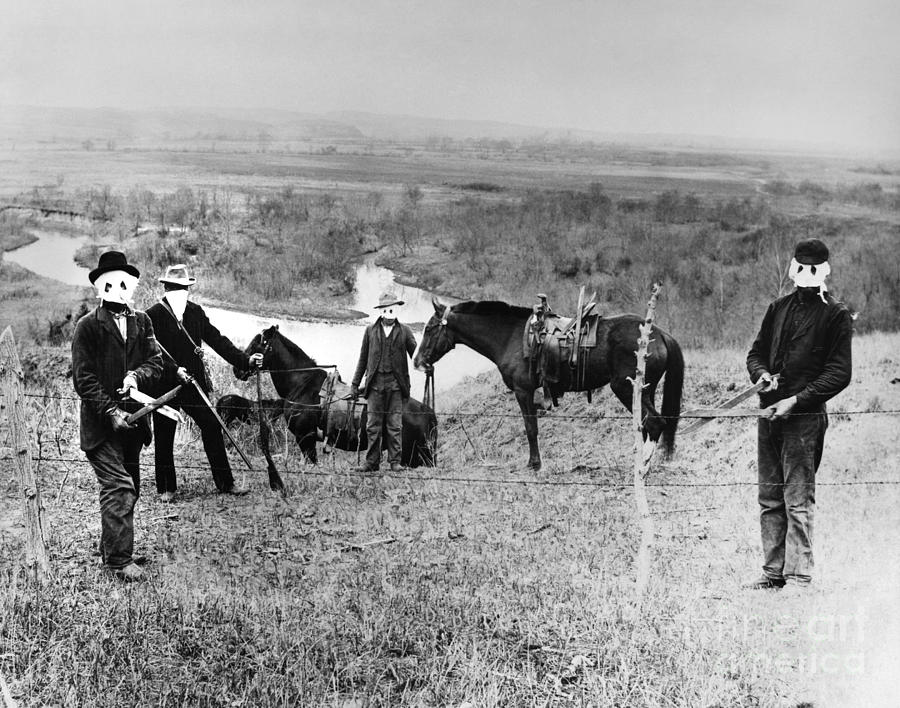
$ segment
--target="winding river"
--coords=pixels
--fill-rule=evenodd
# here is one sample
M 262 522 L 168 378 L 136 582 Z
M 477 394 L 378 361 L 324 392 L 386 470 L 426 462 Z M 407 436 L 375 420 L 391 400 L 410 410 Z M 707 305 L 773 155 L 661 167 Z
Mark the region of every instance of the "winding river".
M 424 322 L 434 313 L 430 294 L 420 289 L 396 283 L 393 271 L 376 265 L 370 256 L 357 268 L 353 309 L 371 314 L 354 322 L 328 323 L 264 317 L 245 312 L 208 306 L 204 306 L 210 321 L 238 346 L 244 347 L 253 336 L 267 326 L 277 323 L 284 334 L 299 345 L 320 364 L 335 364 L 346 382 L 352 378 L 358 357 L 364 326 L 375 319 L 374 307 L 382 290 L 394 290 L 405 303 L 400 315 L 401 320 L 411 325 L 420 342 Z M 42 230 L 37 241 L 13 251 L 4 252 L 4 259 L 14 262 L 40 275 L 74 285 L 88 285 L 88 269 L 78 266 L 73 256 L 86 239 L 50 230 Z M 465 379 L 492 368 L 490 361 L 464 346 L 459 346 L 436 366 L 435 384 L 438 391 L 446 390 Z M 424 374 L 411 370 L 413 397 L 420 397 L 424 387 Z

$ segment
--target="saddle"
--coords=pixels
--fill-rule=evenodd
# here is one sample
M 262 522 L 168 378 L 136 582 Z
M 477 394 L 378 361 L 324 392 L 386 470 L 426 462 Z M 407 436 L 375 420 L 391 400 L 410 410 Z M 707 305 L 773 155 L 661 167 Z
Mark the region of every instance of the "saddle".
M 545 401 L 551 399 L 553 406 L 558 405 L 558 399 L 566 391 L 577 390 L 585 370 L 584 362 L 589 351 L 598 345 L 598 331 L 603 316 L 595 299 L 596 292 L 584 303 L 584 287 L 579 296 L 580 310 L 576 316 L 569 318 L 558 315 L 551 310 L 545 294 L 538 294 L 539 301 L 534 307 L 534 312 L 525 324 L 523 346 L 524 357 L 530 360 L 531 370 L 538 386 L 543 388 Z

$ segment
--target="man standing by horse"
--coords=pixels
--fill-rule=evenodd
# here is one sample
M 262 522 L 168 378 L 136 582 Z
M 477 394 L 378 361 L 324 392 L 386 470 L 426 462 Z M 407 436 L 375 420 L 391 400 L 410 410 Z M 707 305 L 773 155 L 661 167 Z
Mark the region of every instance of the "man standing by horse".
M 72 366 L 74 387 L 80 398 L 80 444 L 93 468 L 100 486 L 101 531 L 100 550 L 104 565 L 123 581 L 142 580 L 143 571 L 133 558 L 134 542 L 133 512 L 140 492 L 139 459 L 141 447 L 150 443 L 151 433 L 146 415 L 136 422 L 128 422 L 128 411 L 137 409 L 137 404 L 127 401 L 130 390 L 145 391 L 157 382 L 162 373 L 162 359 L 150 319 L 145 313 L 133 310 L 131 304 L 140 273 L 120 251 L 110 251 L 100 255 L 97 268 L 89 272 L 89 280 L 96 289 L 101 304 L 80 318 L 75 327 L 72 345 Z
M 381 295 L 376 309 L 379 315 L 375 322 L 367 327 L 363 340 L 358 364 L 351 385 L 351 395 L 355 400 L 359 395 L 359 388 L 362 377 L 366 374 L 366 382 L 363 394 L 367 399 L 368 406 L 366 430 L 368 444 L 365 464 L 359 471 L 372 472 L 379 470 L 384 432 L 391 471 L 396 472 L 401 469 L 402 439 L 402 420 L 403 410 L 410 396 L 410 380 L 407 358 L 414 356 L 416 341 L 411 329 L 398 321 L 397 314 L 404 303 L 393 292 L 386 292 Z
M 162 299 L 147 310 L 164 356 L 163 390 L 187 382 L 176 399 L 169 404 L 174 408 L 180 408 L 192 418 L 199 428 L 216 487 L 220 492 L 235 495 L 248 494 L 248 488 L 235 483 L 227 456 L 220 424 L 213 412 L 190 381 L 190 376 L 206 394 L 212 389 L 203 359 L 204 352 L 201 346 L 204 342 L 235 368 L 245 371 L 261 364 L 263 354 L 247 355 L 239 349 L 212 324 L 201 306 L 189 301 L 189 290 L 196 282 L 184 264 L 170 265 L 159 279 L 165 289 Z M 177 483 L 174 462 L 174 441 L 177 423 L 165 416 L 154 412 L 156 487 L 163 501 L 170 502 L 176 493 Z
M 827 425 L 826 402 L 845 388 L 851 380 L 851 354 L 852 320 L 847 308 L 828 294 L 825 280 L 830 273 L 828 248 L 819 239 L 806 239 L 796 245 L 789 273 L 797 289 L 770 304 L 747 358 L 747 366 L 753 382 L 769 382 L 760 395 L 767 414 L 758 421 L 758 459 L 760 519 L 764 559 L 763 576 L 745 586 L 754 589 L 784 588 L 796 592 L 809 587 L 813 568 L 812 534 L 815 503 L 815 477 L 821 458 Z

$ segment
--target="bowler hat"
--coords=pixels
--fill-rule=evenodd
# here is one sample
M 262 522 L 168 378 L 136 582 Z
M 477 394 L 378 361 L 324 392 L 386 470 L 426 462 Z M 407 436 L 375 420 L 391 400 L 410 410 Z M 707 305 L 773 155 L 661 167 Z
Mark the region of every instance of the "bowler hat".
M 93 284 L 99 277 L 105 273 L 113 271 L 123 271 L 138 278 L 140 277 L 140 273 L 138 269 L 132 265 L 128 264 L 125 254 L 119 251 L 108 251 L 99 255 L 98 266 L 89 273 L 89 281 Z
M 188 270 L 186 264 L 177 264 L 168 266 L 163 276 L 159 278 L 159 282 L 183 286 L 190 286 L 196 283 L 196 278 L 189 276 Z
M 404 301 L 400 300 L 394 292 L 386 291 L 381 294 L 376 309 L 386 308 L 395 305 L 403 305 Z
M 829 256 L 829 251 L 825 244 L 819 239 L 812 238 L 798 242 L 795 247 L 794 258 L 798 263 L 806 265 L 818 265 L 827 261 Z

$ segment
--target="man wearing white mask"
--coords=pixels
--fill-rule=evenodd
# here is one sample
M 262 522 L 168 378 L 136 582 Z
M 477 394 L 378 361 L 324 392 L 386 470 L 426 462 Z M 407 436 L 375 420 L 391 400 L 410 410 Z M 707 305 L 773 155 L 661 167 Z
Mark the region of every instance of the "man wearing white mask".
M 196 282 L 184 264 L 170 265 L 159 279 L 165 289 L 162 299 L 147 310 L 163 352 L 164 372 L 160 393 L 173 387 L 185 380 L 187 374 L 193 377 L 206 394 L 212 389 L 203 360 L 202 343 L 206 344 L 234 367 L 245 371 L 262 363 L 262 353 L 249 357 L 239 349 L 212 324 L 201 306 L 189 301 L 189 290 Z M 188 384 L 169 405 L 174 408 L 180 408 L 194 420 L 200 430 L 203 444 L 217 489 L 224 494 L 243 495 L 250 490 L 235 484 L 224 443 L 223 434 L 218 421 L 192 385 Z M 174 441 L 177 423 L 166 416 L 154 413 L 156 486 L 162 500 L 168 502 L 172 500 L 177 489 L 174 455 Z
M 383 442 L 382 430 L 386 436 L 389 464 L 393 472 L 401 470 L 402 438 L 402 420 L 403 410 L 410 396 L 410 379 L 407 359 L 415 353 L 416 341 L 411 329 L 398 321 L 397 316 L 404 302 L 391 292 L 385 292 L 381 296 L 375 309 L 379 316 L 373 324 L 367 327 L 363 340 L 358 364 L 351 385 L 351 394 L 354 399 L 359 395 L 359 388 L 362 377 L 366 374 L 366 382 L 363 394 L 367 399 L 367 422 L 366 426 L 367 444 L 366 462 L 361 471 L 372 472 L 379 470 Z
M 100 549 L 104 564 L 119 578 L 128 581 L 143 579 L 143 570 L 135 563 L 133 511 L 140 492 L 139 458 L 141 447 L 150 443 L 151 433 L 146 415 L 134 424 L 127 421 L 128 414 L 140 406 L 128 400 L 129 390 L 147 391 L 162 375 L 162 356 L 155 339 L 151 321 L 145 313 L 133 310 L 131 304 L 140 273 L 120 251 L 101 253 L 97 267 L 89 273 L 89 279 L 96 289 L 100 304 L 76 323 L 72 344 L 73 384 L 80 399 L 80 443 L 96 474 L 100 487 L 101 531 Z
M 812 536 L 815 505 L 815 475 L 821 460 L 827 424 L 826 402 L 846 387 L 851 381 L 851 354 L 852 320 L 848 309 L 827 293 L 826 277 L 831 273 L 828 248 L 819 239 L 808 239 L 797 243 L 789 273 L 796 287 L 796 291 L 770 304 L 747 358 L 747 367 L 753 382 L 764 381 L 769 385 L 760 393 L 761 405 L 767 413 L 758 422 L 758 457 L 760 521 L 764 557 L 763 576 L 745 586 L 754 589 L 784 588 L 794 593 L 809 587 L 813 568 Z

